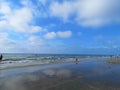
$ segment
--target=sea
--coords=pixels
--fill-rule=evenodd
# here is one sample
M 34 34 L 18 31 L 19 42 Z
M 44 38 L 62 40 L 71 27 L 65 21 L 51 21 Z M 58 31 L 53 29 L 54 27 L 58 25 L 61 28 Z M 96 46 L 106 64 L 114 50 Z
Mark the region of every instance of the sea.
M 29 53 L 31 54 L 25 53 L 3 53 L 3 59 L 0 63 L 0 70 L 3 69 L 15 68 L 16 67 L 28 66 L 41 65 L 50 64 L 57 63 L 55 64 L 61 63 L 63 63 L 74 62 L 75 60 L 76 57 L 79 61 L 80 60 L 92 59 L 90 58 L 94 59 L 98 58 L 96 59 L 103 57 L 101 58 L 106 58 L 109 56 L 101 55 L 89 55 L 73 54 L 33 54 Z

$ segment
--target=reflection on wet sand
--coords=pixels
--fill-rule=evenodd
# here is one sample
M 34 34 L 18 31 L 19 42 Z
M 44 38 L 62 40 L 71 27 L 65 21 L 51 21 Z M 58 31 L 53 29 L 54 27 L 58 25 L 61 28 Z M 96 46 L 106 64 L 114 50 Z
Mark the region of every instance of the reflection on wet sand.
M 92 60 L 88 62 L 84 61 L 79 62 L 77 65 L 72 63 L 60 65 L 54 66 L 56 65 L 51 65 L 51 67 L 43 68 L 41 67 L 45 67 L 47 66 L 43 66 L 37 67 L 37 70 L 33 69 L 36 67 L 32 67 L 33 71 L 30 68 L 30 73 L 26 71 L 29 70 L 29 69 L 25 70 L 26 72 L 26 73 L 21 70 L 25 68 L 20 68 L 13 70 L 14 69 L 8 70 L 4 70 L 3 73 L 4 71 L 3 75 L 7 74 L 7 71 L 11 72 L 13 74 L 3 77 L 0 78 L 0 90 L 120 90 L 120 85 L 119 87 L 120 82 L 119 80 L 120 70 L 120 66 L 116 65 L 112 65 L 108 63 L 105 62 L 107 61 L 92 61 Z M 17 74 L 17 72 L 22 72 L 21 74 Z M 2 71 L 1 72 L 2 74 Z
M 66 69 L 60 69 L 56 70 L 52 69 L 46 69 L 48 70 L 44 70 L 43 72 L 46 76 L 51 77 L 64 78 L 70 78 L 71 75 L 71 71 Z

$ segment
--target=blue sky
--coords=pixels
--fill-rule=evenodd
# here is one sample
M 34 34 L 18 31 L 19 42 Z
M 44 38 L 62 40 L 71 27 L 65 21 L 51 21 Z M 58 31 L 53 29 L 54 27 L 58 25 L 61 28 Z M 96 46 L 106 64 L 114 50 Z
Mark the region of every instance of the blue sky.
M 119 9 L 120 11 L 120 5 L 119 7 L 120 0 L 0 0 L 0 52 L 3 53 L 57 53 L 78 54 L 120 54 L 120 14 Z

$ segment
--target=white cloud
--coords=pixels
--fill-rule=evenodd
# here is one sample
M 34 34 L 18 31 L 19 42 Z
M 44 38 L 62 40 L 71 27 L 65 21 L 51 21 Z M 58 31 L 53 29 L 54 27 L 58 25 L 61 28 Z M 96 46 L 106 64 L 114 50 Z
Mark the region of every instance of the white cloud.
M 49 47 L 48 46 L 44 40 L 39 37 L 35 36 L 31 36 L 31 35 L 27 38 L 29 39 L 24 38 L 19 40 L 14 40 L 10 38 L 9 39 L 9 34 L 4 32 L 0 32 L 0 50 L 1 54 L 3 52 L 9 53 L 10 52 L 14 53 L 19 52 L 23 53 L 23 52 L 27 53 L 32 52 L 32 53 L 37 52 L 41 52 L 45 50 L 47 50 L 45 49 Z
M 8 33 L 2 32 L 0 32 L 0 51 L 2 52 L 6 52 L 7 51 L 8 52 L 12 50 L 13 49 L 14 51 L 13 47 L 14 49 L 17 45 L 16 46 L 16 41 L 12 40 L 8 38 Z
M 120 1 L 118 0 L 73 0 L 71 1 L 65 1 L 62 3 L 57 2 L 53 2 L 50 7 L 50 12 L 52 16 L 60 17 L 61 18 L 65 21 L 68 21 L 71 16 L 73 17 L 74 16 L 73 20 L 79 24 L 85 26 L 98 26 L 106 24 L 111 24 L 109 23 L 118 22 L 119 24 L 120 20 L 120 15 L 119 11 L 120 7 L 119 5 Z
M 69 17 L 68 17 L 72 12 L 73 14 L 73 9 L 71 5 L 72 5 L 72 2 L 66 2 L 66 1 L 62 4 L 61 4 L 57 2 L 52 3 L 50 9 L 51 15 L 53 16 L 57 16 L 63 18 L 64 21 L 68 20 Z
M 31 36 L 30 38 L 29 36 L 28 43 L 29 44 L 33 46 L 45 46 L 46 45 L 44 41 L 40 38 L 36 36 Z
M 32 13 L 29 8 L 24 7 L 24 8 L 17 10 L 15 10 L 11 16 L 10 16 L 8 20 L 9 20 L 9 22 L 10 26 L 14 28 L 14 30 L 20 31 L 23 32 L 29 29 L 29 23 L 32 19 Z
M 1 2 L 0 7 L 0 12 L 4 14 L 10 14 L 11 12 L 11 8 L 9 7 L 9 3 L 3 2 L 1 0 L 0 4 Z
M 56 33 L 54 32 L 48 32 L 44 37 L 47 39 L 54 39 L 56 37 Z
M 29 5 L 25 4 L 23 4 L 23 7 L 16 8 L 12 8 L 12 4 L 8 3 L 10 2 L 1 1 L 0 3 L 1 3 L 0 9 L 0 13 L 2 16 L 0 18 L 0 29 L 2 30 L 7 29 L 5 30 L 10 30 L 18 32 L 32 33 L 41 32 L 39 31 L 43 31 L 45 30 L 41 27 L 33 24 L 34 22 L 34 17 L 35 19 L 34 14 L 35 11 L 32 6 L 30 8 Z
M 68 38 L 72 36 L 72 32 L 70 31 L 66 31 L 62 32 L 61 31 L 57 32 L 58 37 L 63 38 Z
M 7 22 L 5 20 L 1 20 L 3 21 L 0 21 L 0 29 L 5 28 L 7 28 L 3 26 L 6 26 Z
M 49 32 L 43 36 L 47 39 L 53 39 L 57 37 L 62 38 L 68 38 L 72 36 L 72 32 L 70 31 L 60 31 L 56 32 Z
M 30 32 L 32 33 L 41 32 L 46 32 L 47 30 L 39 26 L 31 26 Z
M 8 39 L 8 33 L 6 33 L 2 32 L 1 34 L 0 32 L 0 46 L 5 46 L 6 44 L 8 48 L 9 47 L 15 44 L 15 41 L 10 39 Z
M 0 39 L 5 39 L 8 35 L 9 34 L 3 32 L 1 33 L 0 34 Z

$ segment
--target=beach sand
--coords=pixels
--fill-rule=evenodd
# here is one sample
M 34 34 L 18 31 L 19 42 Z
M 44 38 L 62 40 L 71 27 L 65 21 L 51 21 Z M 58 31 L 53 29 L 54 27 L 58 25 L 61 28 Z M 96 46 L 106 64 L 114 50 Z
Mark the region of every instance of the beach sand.
M 72 62 L 70 63 L 55 64 L 45 65 L 39 65 L 26 67 L 16 68 L 6 69 L 0 70 L 0 90 L 120 90 L 120 83 L 119 79 L 120 73 L 120 66 L 118 65 L 113 65 L 102 60 L 101 61 L 99 60 L 88 60 L 86 61 L 80 61 L 76 64 Z

